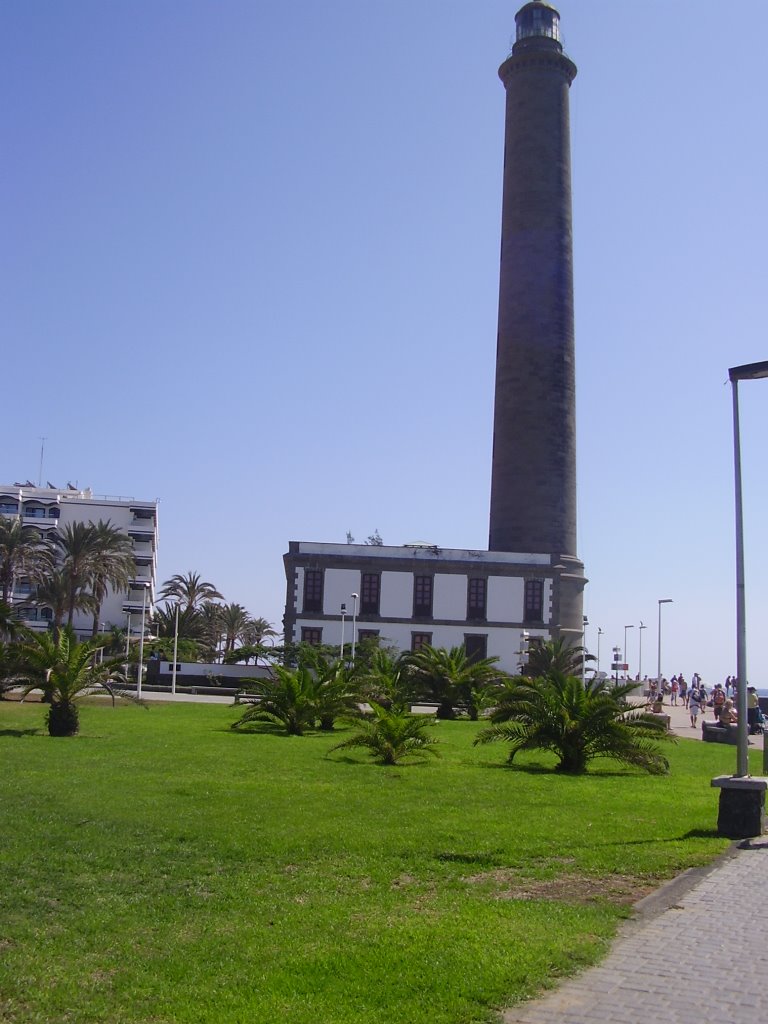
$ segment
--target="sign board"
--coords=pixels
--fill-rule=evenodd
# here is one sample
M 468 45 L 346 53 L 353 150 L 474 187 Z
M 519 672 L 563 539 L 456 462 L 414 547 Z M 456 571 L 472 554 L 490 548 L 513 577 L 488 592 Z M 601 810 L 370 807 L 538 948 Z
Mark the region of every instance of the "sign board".
M 624 671 L 624 672 L 628 671 L 628 663 L 624 663 L 614 662 L 611 667 L 613 671 Z

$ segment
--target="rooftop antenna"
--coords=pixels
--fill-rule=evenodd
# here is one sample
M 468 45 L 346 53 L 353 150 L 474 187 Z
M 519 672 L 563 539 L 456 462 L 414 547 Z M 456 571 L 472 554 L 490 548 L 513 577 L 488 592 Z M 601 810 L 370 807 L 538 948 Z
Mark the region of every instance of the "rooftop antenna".
M 39 489 L 42 485 L 42 480 L 43 462 L 45 441 L 48 439 L 45 437 L 38 437 L 41 442 L 40 457 L 39 467 L 38 484 Z

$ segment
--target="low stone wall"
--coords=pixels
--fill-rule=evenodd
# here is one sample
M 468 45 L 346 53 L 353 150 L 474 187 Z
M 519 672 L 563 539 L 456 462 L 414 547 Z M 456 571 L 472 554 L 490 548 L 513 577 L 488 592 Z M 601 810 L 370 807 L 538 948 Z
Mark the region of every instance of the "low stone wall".
M 722 726 L 716 723 L 705 721 L 702 724 L 702 739 L 706 742 L 713 742 L 737 745 L 737 726 L 734 725 Z

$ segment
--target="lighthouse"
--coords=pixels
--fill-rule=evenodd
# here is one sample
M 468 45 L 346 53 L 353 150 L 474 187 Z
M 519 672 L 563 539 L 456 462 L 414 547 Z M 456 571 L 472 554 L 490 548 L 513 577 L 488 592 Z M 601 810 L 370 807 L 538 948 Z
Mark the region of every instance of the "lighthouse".
M 559 570 L 560 586 L 554 633 L 573 636 L 582 632 L 583 567 L 576 554 L 576 429 L 572 222 L 569 91 L 578 69 L 562 49 L 559 11 L 543 0 L 533 0 L 518 10 L 513 50 L 498 70 L 506 93 L 500 277 L 489 542 L 489 551 L 547 553 Z

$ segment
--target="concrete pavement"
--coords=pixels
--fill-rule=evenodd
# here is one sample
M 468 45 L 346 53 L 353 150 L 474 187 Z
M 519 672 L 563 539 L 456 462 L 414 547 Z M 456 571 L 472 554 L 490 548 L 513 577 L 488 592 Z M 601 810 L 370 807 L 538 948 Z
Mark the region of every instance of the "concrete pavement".
M 502 1018 L 505 1024 L 647 1024 L 661 1020 L 666 1024 L 764 1024 L 768 1017 L 768 913 L 764 902 L 768 887 L 768 836 L 739 843 L 707 870 L 687 872 L 636 906 L 637 916 L 624 925 L 606 960 L 540 999 L 506 1010 Z
M 605 960 L 537 1000 L 518 1005 L 502 1013 L 503 1024 L 648 1024 L 659 1020 L 667 1024 L 764 1024 L 768 1019 L 768 845 L 767 835 L 735 844 L 709 868 L 687 871 L 635 906 L 635 916 L 625 923 Z M 701 728 L 692 729 L 685 707 L 664 707 L 671 717 L 671 727 L 679 737 L 701 740 Z M 763 736 L 751 736 L 753 746 L 762 750 Z M 706 720 L 715 721 L 710 708 Z
M 715 722 L 713 709 L 707 707 L 705 715 L 699 715 L 699 721 L 696 729 L 691 728 L 689 711 L 680 702 L 675 706 L 668 703 L 667 697 L 663 707 L 663 713 L 670 715 L 670 727 L 680 739 L 691 739 L 702 740 L 702 733 L 701 724 L 703 719 L 711 723 Z M 750 749 L 763 750 L 764 736 L 761 734 L 749 736 Z

